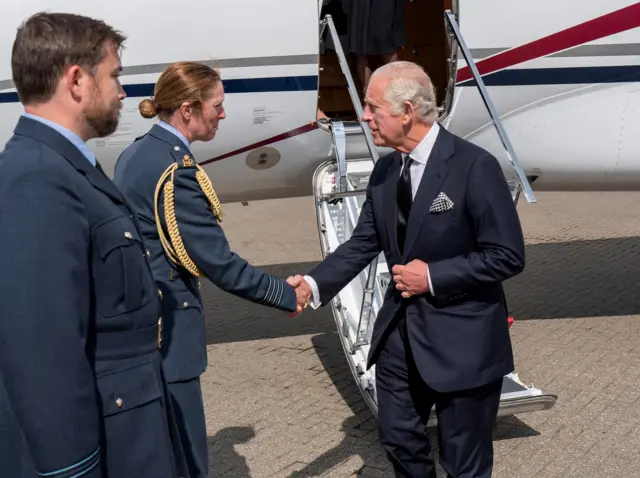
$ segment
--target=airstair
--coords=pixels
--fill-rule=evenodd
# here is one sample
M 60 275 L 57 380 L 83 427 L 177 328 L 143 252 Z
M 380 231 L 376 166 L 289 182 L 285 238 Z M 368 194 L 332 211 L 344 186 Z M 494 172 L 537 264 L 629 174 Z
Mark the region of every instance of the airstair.
M 333 141 L 330 159 L 318 167 L 313 177 L 313 186 L 321 252 L 324 258 L 349 238 L 355 227 L 363 204 L 369 176 L 380 153 L 376 147 L 367 125 L 360 120 L 363 112 L 359 97 L 332 18 L 328 14 L 321 22 L 321 37 L 327 27 L 332 38 L 358 121 L 348 123 L 332 120 L 329 125 Z M 391 278 L 384 255 L 383 252 L 335 297 L 331 304 L 343 349 L 357 385 L 370 409 L 377 417 L 375 366 L 366 371 L 366 361 L 376 316 L 382 305 L 383 297 Z M 528 180 L 520 165 L 494 106 L 461 34 L 455 17 L 451 11 L 445 11 L 445 20 L 449 42 L 452 50 L 459 47 L 472 72 L 485 105 L 509 158 L 515 174 L 509 179 L 513 200 L 517 202 L 521 192 L 529 202 L 537 201 Z M 522 382 L 515 371 L 504 378 L 499 411 L 499 416 L 546 410 L 554 406 L 557 397 Z M 429 425 L 436 425 L 435 410 L 432 410 Z M 363 139 L 369 154 L 362 157 L 362 143 Z M 455 81 L 454 74 L 450 81 Z

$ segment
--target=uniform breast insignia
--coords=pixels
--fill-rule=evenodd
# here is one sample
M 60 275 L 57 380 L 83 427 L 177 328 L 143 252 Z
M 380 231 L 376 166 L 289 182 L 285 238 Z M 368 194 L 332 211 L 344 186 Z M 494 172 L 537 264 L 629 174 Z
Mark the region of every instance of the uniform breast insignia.
M 186 153 L 182 158 L 182 162 L 176 161 L 171 164 L 161 176 L 157 184 L 154 198 L 155 220 L 161 243 L 167 256 L 174 264 L 184 267 L 188 272 L 197 277 L 204 275 L 188 255 L 179 231 L 176 217 L 174 195 L 174 179 L 176 171 L 183 168 L 196 168 L 195 177 L 202 191 L 210 204 L 211 211 L 218 221 L 222 223 L 222 216 L 220 203 L 209 178 L 205 171 Z M 159 200 L 161 191 L 164 193 L 164 217 L 169 238 L 166 237 L 159 213 Z

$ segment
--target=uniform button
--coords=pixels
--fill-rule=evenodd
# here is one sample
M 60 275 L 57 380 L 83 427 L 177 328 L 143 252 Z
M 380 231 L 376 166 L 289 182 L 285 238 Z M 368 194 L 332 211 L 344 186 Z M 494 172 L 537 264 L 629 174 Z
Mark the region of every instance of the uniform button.
M 124 233 L 124 235 L 127 239 L 131 240 L 133 237 L 131 233 L 127 231 L 127 232 Z
M 116 406 L 119 408 L 121 408 L 123 404 L 123 402 L 121 398 L 117 398 L 116 401 Z
M 180 151 L 180 147 L 178 146 L 176 146 L 174 147 L 175 151 Z
M 189 307 L 189 303 L 185 301 L 183 304 L 183 306 L 185 309 Z
M 162 290 L 158 289 L 158 295 L 160 299 L 163 299 L 163 295 Z
M 147 254 L 145 255 L 149 258 L 150 257 L 150 253 L 148 249 L 147 249 L 145 253 Z

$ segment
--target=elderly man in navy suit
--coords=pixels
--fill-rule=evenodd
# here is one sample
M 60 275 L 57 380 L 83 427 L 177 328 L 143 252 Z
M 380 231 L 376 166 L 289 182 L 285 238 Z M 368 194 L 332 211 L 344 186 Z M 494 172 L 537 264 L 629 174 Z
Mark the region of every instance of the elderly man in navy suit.
M 25 111 L 0 157 L 0 361 L 0 476 L 10 478 L 42 477 L 53 478 L 175 478 L 189 476 L 164 377 L 160 349 L 162 342 L 160 307 L 157 291 L 136 220 L 122 195 L 105 175 L 85 141 L 114 133 L 125 94 L 119 80 L 121 65 L 119 53 L 125 37 L 102 22 L 78 15 L 46 13 L 31 16 L 19 29 L 13 46 L 12 67 L 14 82 Z
M 380 440 L 399 477 L 436 477 L 425 427 L 430 411 L 435 404 L 441 453 L 440 462 L 451 478 L 490 478 L 493 466 L 492 430 L 497 414 L 503 376 L 514 369 L 502 282 L 524 270 L 525 256 L 523 233 L 510 191 L 498 161 L 488 152 L 452 134 L 438 124 L 434 87 L 426 73 L 414 63 L 394 62 L 377 69 L 369 82 L 363 119 L 369 124 L 376 145 L 392 147 L 397 151 L 380 159 L 372 171 L 359 221 L 350 239 L 305 276 L 290 277 L 289 282 L 301 288 L 314 307 L 326 304 L 383 250 L 393 275 L 374 328 L 367 367 L 376 366 L 376 375 Z

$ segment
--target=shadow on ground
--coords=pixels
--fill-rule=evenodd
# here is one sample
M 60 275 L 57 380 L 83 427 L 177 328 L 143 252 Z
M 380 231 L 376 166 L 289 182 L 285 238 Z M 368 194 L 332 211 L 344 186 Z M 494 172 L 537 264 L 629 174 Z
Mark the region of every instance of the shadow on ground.
M 236 452 L 235 445 L 243 444 L 248 442 L 255 437 L 255 430 L 251 427 L 229 427 L 221 430 L 213 436 L 208 437 L 209 454 L 215 456 L 217 460 L 221 459 L 224 463 L 224 468 L 221 469 L 210 466 L 210 477 L 241 478 L 249 478 L 252 476 L 245 457 Z
M 640 314 L 640 306 L 635 288 L 630 286 L 636 282 L 637 272 L 640 267 L 640 238 L 627 237 L 596 240 L 587 240 L 529 245 L 526 249 L 526 264 L 524 273 L 506 282 L 506 289 L 510 310 L 518 320 L 623 316 Z
M 505 283 L 510 311 L 518 320 L 616 316 L 640 314 L 640 304 L 634 287 L 636 271 L 640 269 L 640 238 L 616 238 L 601 240 L 587 240 L 531 245 L 526 248 L 527 262 L 525 272 Z M 248 302 L 218 289 L 204 279 L 202 289 L 208 325 L 207 332 L 207 343 L 211 344 L 333 332 L 335 328 L 329 309 L 305 313 L 295 319 L 291 319 L 284 313 Z M 310 270 L 316 262 L 271 265 L 263 267 L 265 271 L 282 278 Z

